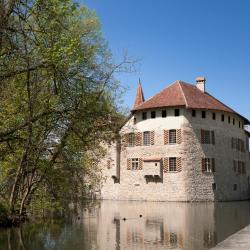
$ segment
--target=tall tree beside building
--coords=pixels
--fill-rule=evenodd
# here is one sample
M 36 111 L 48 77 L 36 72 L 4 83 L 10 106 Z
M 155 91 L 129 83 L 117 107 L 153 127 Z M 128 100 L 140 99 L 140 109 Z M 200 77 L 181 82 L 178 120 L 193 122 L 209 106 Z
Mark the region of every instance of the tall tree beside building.
M 52 200 L 71 197 L 81 187 L 83 175 L 88 175 L 90 180 L 95 180 L 98 171 L 92 163 L 99 158 L 102 153 L 100 142 L 113 140 L 114 136 L 121 117 L 117 111 L 117 97 L 120 91 L 118 83 L 113 76 L 116 71 L 126 70 L 129 63 L 126 59 L 118 65 L 114 65 L 106 43 L 102 38 L 98 18 L 84 6 L 79 6 L 69 0 L 2 0 L 0 11 L 0 145 L 0 199 L 6 206 L 10 213 L 22 215 L 35 198 L 45 191 Z

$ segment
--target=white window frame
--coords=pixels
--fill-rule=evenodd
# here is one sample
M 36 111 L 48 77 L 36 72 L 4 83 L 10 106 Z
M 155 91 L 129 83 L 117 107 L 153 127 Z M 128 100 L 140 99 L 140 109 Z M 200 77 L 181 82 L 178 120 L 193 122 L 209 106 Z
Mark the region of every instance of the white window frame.
M 135 134 L 133 133 L 129 133 L 128 136 L 128 146 L 130 147 L 134 147 L 135 145 Z
M 139 158 L 132 158 L 131 161 L 131 170 L 138 170 L 139 168 Z
M 212 164 L 210 163 L 212 163 L 210 158 L 205 158 L 205 172 L 210 173 L 212 173 Z
M 172 129 L 170 130 L 169 131 L 169 144 L 176 144 L 177 139 L 176 130 L 177 129 Z
M 176 157 L 170 157 L 169 160 L 169 172 L 176 172 L 177 170 L 177 164 L 176 166 L 177 161 Z
M 143 134 L 143 145 L 145 146 L 149 146 L 151 143 L 151 138 L 150 131 L 144 131 Z

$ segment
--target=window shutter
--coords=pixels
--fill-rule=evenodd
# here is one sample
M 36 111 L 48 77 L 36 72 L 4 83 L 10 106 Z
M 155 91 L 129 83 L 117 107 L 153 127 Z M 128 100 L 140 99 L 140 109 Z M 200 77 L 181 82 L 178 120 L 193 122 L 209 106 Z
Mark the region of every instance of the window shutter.
M 238 173 L 241 174 L 241 161 L 238 161 Z
M 155 139 L 155 131 L 151 131 L 150 134 L 150 141 L 151 145 L 154 145 L 155 141 L 154 143 Z
M 214 131 L 211 131 L 211 140 L 213 145 L 215 145 L 215 135 Z
M 204 144 L 205 140 L 205 134 L 203 129 L 201 129 L 201 143 Z
M 245 152 L 245 147 L 243 139 L 242 142 L 242 152 Z
M 137 146 L 141 146 L 142 144 L 142 132 L 137 132 L 135 135 L 135 145 Z
M 215 160 L 216 159 L 212 158 L 212 172 L 215 172 Z
M 126 147 L 128 146 L 129 134 L 123 134 L 121 138 L 122 144 L 125 148 Z
M 237 161 L 235 159 L 233 162 L 233 168 L 234 172 L 237 172 Z
M 107 168 L 110 169 L 111 167 L 111 161 L 109 160 L 107 160 Z
M 176 132 L 176 140 L 177 144 L 181 144 L 182 140 L 181 133 L 181 129 L 177 129 Z
M 143 166 L 143 159 L 141 158 L 139 158 L 139 170 L 142 170 Z
M 176 160 L 176 168 L 177 172 L 181 172 L 182 170 L 182 166 L 181 157 L 177 157 Z
M 131 159 L 127 159 L 127 170 L 131 170 Z
M 170 144 L 169 143 L 169 130 L 164 130 L 164 145 Z
M 202 172 L 205 172 L 205 158 L 202 158 Z
M 169 171 L 169 158 L 163 158 L 163 167 L 164 173 L 170 172 Z

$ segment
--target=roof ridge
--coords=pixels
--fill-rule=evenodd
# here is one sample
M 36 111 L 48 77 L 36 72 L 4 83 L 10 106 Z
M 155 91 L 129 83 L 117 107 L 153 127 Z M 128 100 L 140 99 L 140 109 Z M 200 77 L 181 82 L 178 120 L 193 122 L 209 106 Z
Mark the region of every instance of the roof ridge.
M 143 105 L 143 104 L 147 102 L 151 99 L 155 97 L 155 96 L 159 94 L 168 88 L 177 83 L 178 83 L 179 80 L 177 80 L 171 83 L 171 84 L 160 91 L 152 96 L 148 99 L 143 102 L 143 103 L 136 107 L 136 109 Z
M 188 107 L 188 105 L 185 94 L 184 93 L 182 86 L 182 84 L 178 79 L 178 83 L 181 90 L 181 92 L 183 96 L 186 106 L 187 109 Z M 191 85 L 191 84 L 190 83 L 190 85 Z

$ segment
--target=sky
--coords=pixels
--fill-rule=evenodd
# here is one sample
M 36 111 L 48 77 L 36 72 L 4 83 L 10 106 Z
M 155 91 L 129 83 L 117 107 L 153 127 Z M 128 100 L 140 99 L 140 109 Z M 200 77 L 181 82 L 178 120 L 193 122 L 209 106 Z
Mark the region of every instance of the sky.
M 119 62 L 126 50 L 131 59 L 137 60 L 136 67 L 136 72 L 119 74 L 117 77 L 127 89 L 124 98 L 124 107 L 132 108 L 139 77 L 142 83 L 145 99 L 149 98 L 176 80 L 181 80 L 194 84 L 196 76 L 206 76 L 206 91 L 214 96 L 250 120 L 250 0 L 244 0 L 116 0 L 82 0 L 86 6 L 95 11 L 100 20 L 103 34 L 109 45 L 115 61 Z

